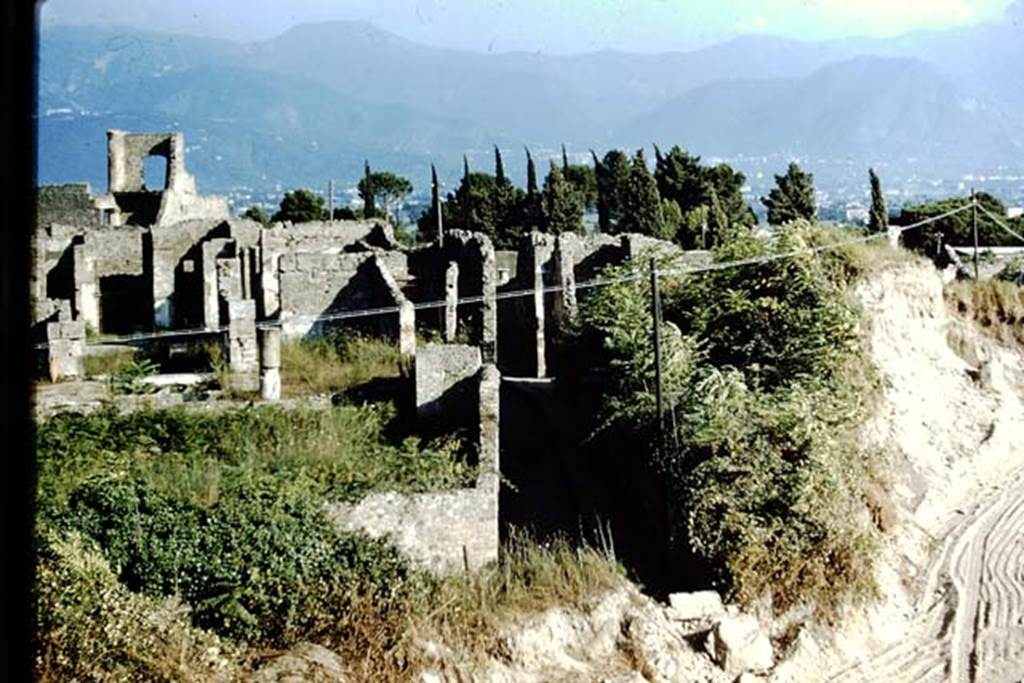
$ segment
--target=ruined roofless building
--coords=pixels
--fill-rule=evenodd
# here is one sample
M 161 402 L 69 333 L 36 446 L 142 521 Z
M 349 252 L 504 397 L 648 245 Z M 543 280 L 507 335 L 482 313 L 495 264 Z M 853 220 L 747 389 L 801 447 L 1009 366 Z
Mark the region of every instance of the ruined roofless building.
M 180 132 L 158 133 L 131 133 L 112 129 L 108 133 L 108 196 L 114 200 L 115 207 L 105 207 L 103 211 L 110 211 L 109 218 L 102 221 L 106 224 L 115 225 L 128 224 L 161 226 L 192 219 L 227 218 L 229 214 L 226 198 L 218 196 L 201 196 L 197 194 L 195 178 L 186 171 L 184 135 Z M 165 163 L 164 184 L 159 188 L 148 187 L 144 175 L 144 162 L 149 157 L 160 157 Z

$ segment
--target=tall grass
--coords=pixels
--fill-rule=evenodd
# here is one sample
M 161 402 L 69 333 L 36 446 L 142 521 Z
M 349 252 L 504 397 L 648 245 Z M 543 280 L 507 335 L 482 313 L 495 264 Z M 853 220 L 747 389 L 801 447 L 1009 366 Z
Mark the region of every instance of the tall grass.
M 474 573 L 460 573 L 441 578 L 422 576 L 418 585 L 390 610 L 381 610 L 377 604 L 367 601 L 354 605 L 332 644 L 354 668 L 353 672 L 359 680 L 416 680 L 424 668 L 438 668 L 436 657 L 423 646 L 427 643 L 439 644 L 457 653 L 457 663 L 472 668 L 500 650 L 502 631 L 525 617 L 550 608 L 575 608 L 586 612 L 599 596 L 624 584 L 624 570 L 611 554 L 591 547 L 576 548 L 560 538 L 541 544 L 523 534 L 514 533 L 503 546 L 498 561 Z
M 328 394 L 344 390 L 377 378 L 400 376 L 402 371 L 400 355 L 397 344 L 387 340 L 354 336 L 333 336 L 313 340 L 287 341 L 282 344 L 281 359 L 282 390 L 285 395 L 294 396 Z
M 971 319 L 987 334 L 1004 343 L 1015 343 L 1024 349 L 1024 286 L 1001 280 L 976 281 L 956 281 L 947 285 L 944 291 L 947 303 L 959 314 Z
M 116 471 L 130 472 L 176 496 L 209 506 L 215 504 L 223 491 L 264 485 L 279 490 L 290 489 L 338 500 L 352 500 L 375 490 L 419 491 L 464 486 L 473 481 L 473 471 L 460 452 L 462 444 L 450 437 L 424 444 L 414 435 L 395 442 L 384 435 L 396 412 L 388 403 L 320 409 L 308 407 L 290 409 L 268 406 L 205 414 L 180 408 L 159 410 L 147 409 L 123 415 L 110 408 L 93 414 L 61 413 L 40 424 L 37 430 L 37 456 L 40 500 L 58 506 L 74 489 L 95 476 Z

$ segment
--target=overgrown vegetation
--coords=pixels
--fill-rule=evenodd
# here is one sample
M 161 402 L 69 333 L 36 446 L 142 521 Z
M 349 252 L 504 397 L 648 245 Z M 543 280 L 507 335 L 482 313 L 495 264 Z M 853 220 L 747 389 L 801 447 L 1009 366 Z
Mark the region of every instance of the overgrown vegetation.
M 93 378 L 117 374 L 133 364 L 136 359 L 136 350 L 132 348 L 128 348 L 102 353 L 95 353 L 83 356 L 83 370 L 86 377 Z
M 37 646 L 36 679 L 45 682 L 59 682 L 73 680 L 110 680 L 115 681 L 160 680 L 197 681 L 236 679 L 237 669 L 232 660 L 237 654 L 233 647 L 213 634 L 191 626 L 188 608 L 175 598 L 154 598 L 134 593 L 121 583 L 109 563 L 94 543 L 77 533 L 66 534 L 46 533 L 40 542 L 36 570 Z
M 555 605 L 585 606 L 592 597 L 616 586 L 623 572 L 610 555 L 556 541 L 541 546 L 517 536 L 502 551 L 500 561 L 476 573 L 435 578 L 414 569 L 385 543 L 335 531 L 326 520 L 318 498 L 269 481 L 224 493 L 214 505 L 189 499 L 144 471 L 116 469 L 83 478 L 62 504 L 49 506 L 41 516 L 40 569 L 36 595 L 39 619 L 38 676 L 43 680 L 235 680 L 259 664 L 256 653 L 267 646 L 286 647 L 300 640 L 313 640 L 338 652 L 357 680 L 414 680 L 419 670 L 433 663 L 422 643 L 431 640 L 459 648 L 469 658 L 484 656 L 498 647 L 500 629 L 514 615 Z M 54 471 L 43 477 L 44 487 L 53 489 Z
M 336 500 L 352 500 L 375 490 L 418 491 L 461 486 L 473 481 L 472 469 L 458 456 L 459 443 L 451 437 L 424 445 L 412 435 L 397 445 L 389 442 L 384 433 L 396 414 L 386 403 L 325 409 L 264 406 L 233 411 L 203 412 L 178 408 L 160 410 L 145 409 L 121 415 L 111 408 L 91 414 L 61 413 L 39 425 L 37 440 L 40 510 L 61 509 L 72 493 L 90 481 L 116 473 L 136 478 L 172 497 L 205 507 L 212 507 L 224 498 L 263 488 L 290 494 L 311 494 Z
M 282 344 L 281 355 L 282 388 L 285 395 L 291 396 L 329 394 L 354 387 L 376 378 L 399 377 L 402 371 L 399 349 L 395 343 L 387 340 L 347 335 L 331 335 L 312 340 L 287 341 Z
M 986 333 L 1005 343 L 1017 343 L 1024 349 L 1024 287 L 1009 281 L 998 279 L 983 281 L 956 281 L 946 286 L 944 291 L 946 300 L 958 313 L 971 319 Z
M 470 485 L 474 472 L 458 454 L 459 444 L 450 438 L 422 446 L 414 436 L 394 444 L 385 435 L 395 411 L 385 405 L 321 409 L 265 407 L 216 413 L 147 409 L 122 415 L 110 408 L 92 414 L 62 413 L 40 424 L 36 433 L 39 476 L 37 519 L 41 566 L 38 594 L 41 675 L 57 681 L 73 678 L 207 680 L 207 663 L 218 640 L 209 631 L 240 645 L 286 646 L 301 640 L 322 640 L 348 648 L 355 621 L 407 614 L 420 600 L 424 579 L 387 543 L 336 531 L 324 515 L 324 500 L 353 500 L 375 490 L 420 491 Z
M 639 444 L 667 481 L 675 539 L 689 556 L 706 566 L 716 584 L 747 605 L 768 595 L 777 611 L 802 602 L 817 606 L 819 615 L 828 619 L 843 601 L 868 595 L 874 590 L 871 569 L 875 535 L 868 507 L 868 490 L 879 486 L 877 455 L 860 451 L 853 436 L 874 395 L 875 378 L 858 345 L 858 314 L 847 293 L 849 285 L 873 267 L 872 261 L 892 259 L 886 246 L 860 245 L 751 265 L 663 279 L 664 316 L 663 341 L 666 437 L 660 444 L 654 396 L 654 362 L 649 284 L 644 277 L 600 290 L 586 302 L 577 339 L 591 366 L 609 368 L 604 413 L 596 425 L 595 448 L 614 448 Z M 805 222 L 784 225 L 773 243 L 739 230 L 713 252 L 716 261 L 726 262 L 826 245 L 851 236 Z

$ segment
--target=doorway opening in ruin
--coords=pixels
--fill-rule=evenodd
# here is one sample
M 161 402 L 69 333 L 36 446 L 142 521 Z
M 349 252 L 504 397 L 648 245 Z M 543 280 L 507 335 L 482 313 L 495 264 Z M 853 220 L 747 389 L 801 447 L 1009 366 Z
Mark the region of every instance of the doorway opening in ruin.
M 169 172 L 169 160 L 166 156 L 153 154 L 144 158 L 143 163 L 143 186 L 148 191 L 164 191 L 167 187 L 167 180 Z

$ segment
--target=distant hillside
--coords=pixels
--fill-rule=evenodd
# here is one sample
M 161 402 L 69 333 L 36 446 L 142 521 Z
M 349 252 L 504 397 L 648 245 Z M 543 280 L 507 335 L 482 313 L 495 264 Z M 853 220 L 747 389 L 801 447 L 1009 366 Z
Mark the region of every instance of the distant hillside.
M 880 158 L 940 160 L 946 165 L 977 158 L 1000 159 L 1019 131 L 1010 130 L 997 115 L 961 93 L 930 66 L 916 59 L 860 57 L 823 67 L 805 78 L 761 81 L 745 80 L 721 81 L 689 91 L 630 123 L 616 137 L 637 144 L 652 140 L 668 144 L 674 140 L 712 155 L 769 154 L 781 151 L 805 157 L 827 155 L 865 161 Z
M 1021 164 L 1024 137 L 1024 47 L 1020 2 L 1001 21 L 952 31 L 918 33 L 888 40 L 847 40 L 816 43 L 749 35 L 693 52 L 641 55 L 605 51 L 573 57 L 523 53 L 483 54 L 421 46 L 365 23 L 345 22 L 300 25 L 271 40 L 249 44 L 107 27 L 54 27 L 42 32 L 39 93 L 41 182 L 85 180 L 104 185 L 103 134 L 107 127 L 183 129 L 189 148 L 189 162 L 206 190 L 323 184 L 328 177 L 353 184 L 361 173 L 363 158 L 411 177 L 418 189 L 425 189 L 429 162 L 436 161 L 448 185 L 456 181 L 465 152 L 474 168 L 490 168 L 494 142 L 506 149 L 506 168 L 517 179 L 525 174 L 522 146 L 528 144 L 542 161 L 564 141 L 575 154 L 625 145 L 684 143 L 700 154 L 803 155 L 824 160 L 849 157 L 901 161 L 911 157 L 927 169 L 960 169 L 962 153 L 970 154 L 971 169 Z

